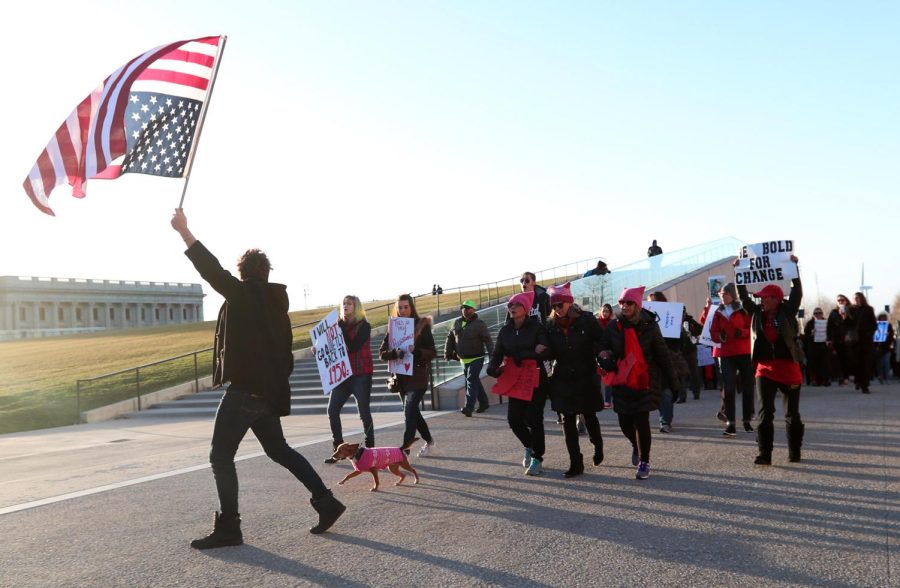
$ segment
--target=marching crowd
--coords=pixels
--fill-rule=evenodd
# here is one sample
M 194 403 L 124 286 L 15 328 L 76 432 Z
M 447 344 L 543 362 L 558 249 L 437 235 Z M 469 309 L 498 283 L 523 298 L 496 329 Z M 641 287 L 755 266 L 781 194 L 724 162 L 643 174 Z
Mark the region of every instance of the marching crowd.
M 838 306 L 829 316 L 825 341 L 816 325 L 824 314 L 820 308 L 802 330 L 797 319 L 803 292 L 799 277 L 793 280 L 788 296 L 774 283 L 752 293 L 729 282 L 720 289 L 718 306 L 708 299 L 699 323 L 684 312 L 680 338 L 663 338 L 655 313 L 644 307 L 645 287 L 624 288 L 619 297 L 617 310 L 606 303 L 596 317 L 576 304 L 568 283 L 546 289 L 538 285 L 533 272 L 521 275 L 521 292 L 507 300 L 508 317 L 493 341 L 473 302 L 465 301 L 444 342 L 443 358 L 463 363 L 467 398 L 460 412 L 467 417 L 490 408 L 480 375 L 487 359 L 487 375 L 500 379 L 530 368 L 534 382 L 507 399 L 507 422 L 523 449 L 522 465 L 527 476 L 542 475 L 545 449 L 544 413 L 547 401 L 561 419 L 569 461 L 566 479 L 585 472 L 579 429 L 581 423 L 592 447 L 591 461 L 596 467 L 604 461 L 603 439 L 597 413 L 608 407 L 615 411 L 620 429 L 631 445 L 636 479 L 649 479 L 652 440 L 650 412 L 659 411 L 659 432 L 671 433 L 674 405 L 685 401 L 688 386 L 699 399 L 700 381 L 697 366 L 697 337 L 708 322 L 716 368 L 722 375 L 720 419 L 725 422 L 724 437 L 736 437 L 736 394 L 741 393 L 743 430 L 756 433 L 758 452 L 754 464 L 772 464 L 776 393 L 782 393 L 789 462 L 800 462 L 804 428 L 798 405 L 805 369 L 808 384 L 829 385 L 834 375 L 843 383 L 852 377 L 858 390 L 868 394 L 871 368 L 877 364 L 879 378 L 887 378 L 894 335 L 890 327 L 886 343 L 873 344 L 877 318 L 862 293 L 856 293 L 852 306 L 846 296 L 838 296 Z M 309 532 L 322 533 L 332 526 L 345 510 L 306 459 L 286 442 L 279 418 L 290 413 L 291 331 L 285 286 L 267 281 L 271 265 L 264 252 L 251 248 L 238 261 L 239 278 L 232 276 L 190 232 L 184 212 L 177 208 L 171 223 L 187 245 L 186 254 L 203 278 L 226 299 L 217 319 L 214 355 L 214 386 L 229 383 L 216 415 L 210 457 L 221 509 L 215 513 L 213 533 L 190 543 L 197 550 L 242 544 L 234 455 L 247 430 L 253 430 L 268 457 L 290 471 L 307 489 L 320 520 Z M 431 364 L 438 354 L 430 317 L 419 317 L 413 296 L 402 294 L 394 301 L 393 316 L 413 318 L 414 336 L 405 348 L 392 348 L 386 334 L 378 352 L 380 361 L 410 360 L 412 374 L 392 374 L 388 388 L 399 395 L 404 407 L 405 426 L 400 449 L 408 454 L 417 438 L 424 440 L 417 455 L 428 456 L 436 444 L 419 407 L 430 383 Z M 376 447 L 370 404 L 373 369 L 371 329 L 358 296 L 346 296 L 342 301 L 339 324 L 347 347 L 353 375 L 332 390 L 327 411 L 335 449 L 344 442 L 339 413 L 350 396 L 354 396 L 364 431 L 364 449 Z M 646 300 L 667 301 L 662 292 L 650 292 Z M 592 273 L 602 275 L 610 271 L 601 261 Z

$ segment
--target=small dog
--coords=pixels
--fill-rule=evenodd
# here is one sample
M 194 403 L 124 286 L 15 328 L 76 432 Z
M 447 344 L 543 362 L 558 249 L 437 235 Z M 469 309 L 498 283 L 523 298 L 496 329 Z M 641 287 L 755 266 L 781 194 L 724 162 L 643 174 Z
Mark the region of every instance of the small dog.
M 400 467 L 412 473 L 415 479 L 415 483 L 419 483 L 419 477 L 416 471 L 409 463 L 404 448 L 366 448 L 357 443 L 341 443 L 334 452 L 332 458 L 338 461 L 349 458 L 354 469 L 338 483 L 340 485 L 366 471 L 372 474 L 374 485 L 369 491 L 377 491 L 379 487 L 378 469 L 388 469 L 400 479 L 394 485 L 400 485 L 406 477 L 400 470 Z

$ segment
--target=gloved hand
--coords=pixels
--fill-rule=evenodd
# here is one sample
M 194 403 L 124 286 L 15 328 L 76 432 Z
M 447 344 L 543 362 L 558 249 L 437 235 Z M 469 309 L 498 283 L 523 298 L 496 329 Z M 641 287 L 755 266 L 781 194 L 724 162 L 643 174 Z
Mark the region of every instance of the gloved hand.
M 502 373 L 502 367 L 494 367 L 489 365 L 486 371 L 487 375 L 495 378 L 499 378 Z

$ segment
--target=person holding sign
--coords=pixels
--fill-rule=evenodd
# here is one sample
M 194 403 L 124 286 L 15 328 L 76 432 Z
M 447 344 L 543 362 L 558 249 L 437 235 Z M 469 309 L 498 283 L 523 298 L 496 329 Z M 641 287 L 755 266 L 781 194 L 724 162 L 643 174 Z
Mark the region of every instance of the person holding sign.
M 879 328 L 884 334 L 883 339 L 878 340 L 876 346 L 877 369 L 880 383 L 883 384 L 890 378 L 891 370 L 891 364 L 890 359 L 894 348 L 895 334 L 892 324 L 888 320 L 888 315 L 883 312 L 878 315 Z
M 374 369 L 371 350 L 371 327 L 367 321 L 365 311 L 359 297 L 352 295 L 348 295 L 343 298 L 338 324 L 342 332 L 347 348 L 352 375 L 346 380 L 342 382 L 331 392 L 327 410 L 335 450 L 344 442 L 340 417 L 341 410 L 350 396 L 355 396 L 358 414 L 364 427 L 365 447 L 375 447 L 374 434 L 374 425 L 370 408 L 370 400 L 372 385 L 372 377 Z M 330 456 L 323 461 L 329 464 L 337 463 L 334 457 Z
M 690 377 L 689 367 L 685 358 L 684 349 L 690 341 L 689 336 L 683 327 L 683 323 L 679 323 L 675 329 L 676 337 L 669 335 L 661 328 L 674 370 L 682 383 Z M 681 394 L 685 394 L 683 386 L 674 386 L 670 383 L 663 383 L 659 413 L 660 433 L 671 434 L 674 417 L 674 405 L 678 399 L 672 391 L 674 389 L 681 389 Z M 647 302 L 653 303 L 657 302 L 668 303 L 667 298 L 663 292 L 653 292 L 647 295 Z M 657 314 L 658 325 L 660 323 L 659 313 L 656 308 L 646 308 L 649 312 Z M 683 318 L 683 306 L 680 312 Z
M 604 331 L 592 314 L 575 305 L 568 283 L 548 289 L 552 309 L 546 325 L 552 368 L 549 380 L 552 410 L 563 414 L 565 440 L 570 460 L 570 468 L 563 474 L 567 479 L 584 473 L 583 457 L 580 450 L 578 429 L 576 423 L 577 415 L 582 415 L 590 440 L 594 447 L 593 462 L 595 466 L 601 464 L 604 458 L 601 430 L 596 414 L 604 408 L 597 368 L 597 355 Z
M 404 408 L 405 427 L 402 448 L 408 451 L 417 431 L 425 442 L 418 452 L 418 456 L 426 456 L 433 451 L 434 441 L 426 421 L 421 413 L 420 406 L 430 382 L 431 363 L 437 354 L 431 328 L 432 317 L 418 317 L 414 300 L 410 294 L 401 294 L 396 299 L 392 313 L 394 317 L 413 318 L 414 330 L 411 344 L 401 348 L 390 349 L 390 333 L 386 334 L 379 350 L 379 358 L 384 361 L 409 359 L 412 369 L 412 375 L 393 374 L 391 389 L 399 394 L 403 402 Z
M 488 376 L 500 378 L 509 363 L 520 368 L 525 360 L 535 360 L 539 370 L 538 384 L 531 393 L 530 399 L 509 396 L 507 420 L 510 428 L 522 444 L 524 449 L 523 465 L 526 475 L 536 476 L 541 474 L 545 447 L 545 438 L 543 425 L 547 375 L 544 362 L 548 355 L 548 343 L 545 329 L 538 316 L 529 316 L 535 294 L 532 290 L 513 295 L 507 303 L 508 318 L 498 333 L 487 371 Z
M 809 380 L 813 386 L 830 386 L 830 376 L 828 372 L 828 357 L 829 353 L 826 342 L 826 334 L 827 322 L 824 317 L 823 308 L 816 307 L 813 312 L 813 317 L 806 324 L 804 328 L 804 337 L 806 345 L 809 375 Z
M 724 410 L 726 418 L 726 428 L 722 435 L 731 438 L 736 437 L 736 389 L 739 380 L 741 389 L 743 426 L 746 432 L 753 432 L 751 423 L 754 412 L 754 375 L 751 363 L 751 345 L 750 316 L 738 300 L 734 282 L 729 282 L 723 286 L 719 293 L 721 302 L 712 315 L 710 331 L 711 339 L 721 347 L 714 348 L 714 355 L 720 358 L 724 384 Z M 708 314 L 712 304 L 709 297 L 700 321 L 710 320 Z
M 620 428 L 633 447 L 632 464 L 637 466 L 636 479 L 648 479 L 650 474 L 651 435 L 649 413 L 660 408 L 663 375 L 668 378 L 677 396 L 681 390 L 681 382 L 672 365 L 669 353 L 654 315 L 641 308 L 645 288 L 641 286 L 634 288 L 624 288 L 619 298 L 620 311 L 605 332 L 601 346 L 601 365 L 608 373 L 603 382 L 613 388 L 613 407 L 618 417 Z
M 756 383 L 760 398 L 759 419 L 757 434 L 758 454 L 753 463 L 759 465 L 771 465 L 774 436 L 774 400 L 777 392 L 782 391 L 789 455 L 789 462 L 799 462 L 801 458 L 801 449 L 805 426 L 802 421 L 799 409 L 800 391 L 803 379 L 800 363 L 803 357 L 799 342 L 797 316 L 802 297 L 802 289 L 800 278 L 794 278 L 789 298 L 785 302 L 783 290 L 777 284 L 769 284 L 753 295 L 761 299 L 759 305 L 751 299 L 744 284 L 737 287 L 743 306 L 751 316 L 752 344 L 752 360 L 756 365 Z M 791 259 L 796 263 L 798 258 L 792 254 Z
M 322 533 L 332 526 L 347 508 L 336 499 L 304 456 L 289 446 L 285 439 L 280 418 L 290 413 L 290 390 L 289 377 L 293 370 L 292 335 L 286 286 L 268 282 L 271 265 L 265 253 L 258 249 L 247 250 L 238 262 L 239 279 L 223 268 L 215 257 L 191 234 L 182 208 L 177 208 L 170 223 L 187 245 L 186 255 L 203 278 L 225 299 L 217 319 L 213 361 L 213 385 L 219 387 L 230 381 L 216 413 L 209 457 L 216 485 L 221 511 L 215 513 L 213 532 L 206 537 L 192 541 L 191 548 L 208 549 L 242 544 L 241 518 L 238 509 L 238 482 L 234 460 L 238 447 L 248 430 L 252 430 L 268 457 L 291 472 L 312 493 L 311 504 L 319 516 L 318 524 L 309 529 L 312 534 Z

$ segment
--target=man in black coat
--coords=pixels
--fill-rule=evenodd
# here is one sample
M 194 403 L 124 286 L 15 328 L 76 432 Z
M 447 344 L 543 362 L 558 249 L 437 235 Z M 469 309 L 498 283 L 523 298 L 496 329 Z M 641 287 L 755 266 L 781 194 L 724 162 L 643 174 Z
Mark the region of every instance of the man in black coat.
M 248 430 L 252 429 L 267 456 L 290 471 L 312 493 L 311 504 L 319 515 L 319 523 L 309 531 L 316 534 L 326 531 L 346 509 L 333 495 L 306 459 L 287 444 L 279 418 L 290 413 L 290 392 L 289 377 L 293 369 L 292 336 L 285 285 L 269 283 L 268 277 L 271 266 L 265 253 L 257 249 L 247 250 L 238 262 L 239 280 L 223 268 L 215 257 L 191 233 L 182 209 L 177 208 L 171 220 L 172 227 L 180 234 L 188 248 L 185 253 L 203 278 L 225 299 L 218 316 L 214 349 L 213 384 L 218 387 L 230 382 L 217 411 L 211 444 L 210 459 L 222 511 L 215 513 L 214 530 L 208 536 L 191 542 L 192 548 L 205 549 L 242 544 L 242 536 L 238 506 L 238 483 L 234 460 L 239 445 Z

